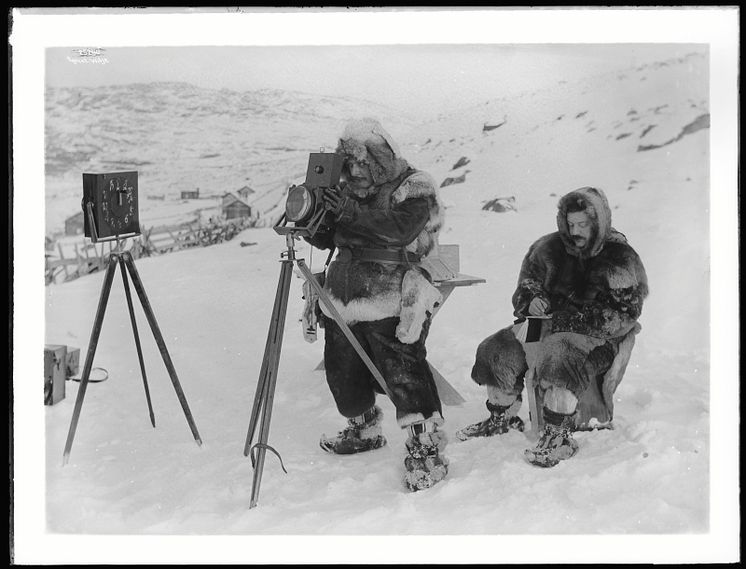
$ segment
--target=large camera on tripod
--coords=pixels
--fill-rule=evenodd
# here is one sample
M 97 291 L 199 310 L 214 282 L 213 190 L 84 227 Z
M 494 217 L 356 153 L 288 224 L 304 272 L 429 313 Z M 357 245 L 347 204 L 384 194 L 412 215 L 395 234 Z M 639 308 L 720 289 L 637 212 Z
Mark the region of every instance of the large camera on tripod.
M 275 231 L 279 234 L 295 233 L 306 236 L 311 237 L 323 226 L 331 225 L 330 214 L 323 200 L 324 189 L 339 185 L 344 161 L 343 155 L 333 153 L 320 153 L 310 153 L 305 181 L 299 186 L 290 186 L 285 206 L 285 212 L 274 227 Z

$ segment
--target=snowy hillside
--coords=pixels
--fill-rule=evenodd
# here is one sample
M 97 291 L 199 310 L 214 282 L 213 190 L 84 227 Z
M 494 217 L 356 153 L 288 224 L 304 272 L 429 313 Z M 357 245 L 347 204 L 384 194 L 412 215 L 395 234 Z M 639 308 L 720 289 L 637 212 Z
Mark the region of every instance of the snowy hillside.
M 703 291 L 707 291 L 709 180 L 707 61 L 703 54 L 693 53 L 682 58 L 652 63 L 621 73 L 612 73 L 507 100 L 490 101 L 451 117 L 442 117 L 421 129 L 415 142 L 406 148 L 412 161 L 429 169 L 439 181 L 464 175 L 465 182 L 442 187 L 441 196 L 450 210 L 442 241 L 461 243 L 470 236 L 495 240 L 501 250 L 509 244 L 523 254 L 537 237 L 550 231 L 558 197 L 571 189 L 590 184 L 602 188 L 609 198 L 615 227 L 627 236 L 646 264 L 653 295 L 645 312 L 646 321 L 658 305 L 656 293 L 662 290 L 672 302 L 667 313 L 657 314 L 657 337 L 676 340 L 675 345 L 694 349 L 707 346 L 708 328 L 691 330 L 691 321 L 708 322 L 708 306 L 690 302 L 683 289 L 658 285 L 686 269 L 686 279 Z M 518 214 L 497 215 L 480 209 L 488 199 L 513 196 Z M 462 253 L 470 256 L 467 266 L 480 266 L 485 255 L 495 254 L 488 245 L 475 242 Z M 517 277 L 518 264 L 506 265 L 511 287 Z M 464 157 L 471 161 L 454 170 L 453 166 Z M 475 222 L 488 234 L 473 233 Z M 497 129 L 484 131 L 484 125 L 502 124 Z M 669 247 L 676 248 L 682 257 L 672 256 Z M 509 314 L 509 302 L 501 306 Z
M 182 190 L 199 190 L 202 196 L 219 196 L 248 184 L 257 191 L 253 201 L 262 213 L 276 205 L 289 181 L 304 176 L 308 152 L 324 147 L 333 151 L 337 135 L 345 120 L 368 111 L 401 122 L 403 117 L 391 110 L 370 102 L 343 97 L 323 97 L 279 90 L 237 91 L 201 88 L 185 83 L 149 83 L 102 87 L 48 88 L 46 92 L 45 153 L 47 234 L 62 231 L 65 219 L 79 211 L 82 192 L 81 172 L 138 171 L 143 219 L 169 215 Z M 147 201 L 149 196 L 164 197 L 166 202 Z
M 121 282 L 116 278 L 94 366 L 107 369 L 109 380 L 89 386 L 69 464 L 62 467 L 62 453 L 79 384 L 67 381 L 67 397 L 46 411 L 47 527 L 53 533 L 118 534 L 404 535 L 545 534 L 700 534 L 709 529 L 709 225 L 709 114 L 707 57 L 695 54 L 471 107 L 412 128 L 395 125 L 405 157 L 440 181 L 465 174 L 463 181 L 440 189 L 447 211 L 440 242 L 460 244 L 462 272 L 487 278 L 487 284 L 456 290 L 435 319 L 428 343 L 429 359 L 468 402 L 444 408 L 451 466 L 447 481 L 426 492 L 408 494 L 401 483 L 404 435 L 396 426 L 393 406 L 381 396 L 388 447 L 348 458 L 327 455 L 318 448 L 318 437 L 342 427 L 322 371 L 313 371 L 321 358 L 323 339 L 307 345 L 300 332 L 301 279 L 293 282 L 269 442 L 281 453 L 288 475 L 268 452 L 258 508 L 248 510 L 253 469 L 242 453 L 285 241 L 269 229 L 250 229 L 231 242 L 136 262 L 205 445 L 195 445 L 145 320 L 137 314 L 158 428 L 151 429 Z M 478 342 L 512 321 L 510 300 L 523 256 L 533 240 L 554 230 L 558 196 L 585 184 L 604 188 L 612 206 L 613 224 L 641 254 L 652 290 L 641 317 L 642 330 L 625 377 L 617 393 L 614 431 L 578 434 L 578 456 L 550 470 L 534 469 L 523 460 L 522 450 L 533 444 L 527 435 L 512 432 L 502 437 L 456 443 L 454 431 L 486 415 L 484 391 L 471 382 L 470 371 Z M 226 100 L 204 108 L 204 92 L 163 85 L 117 88 L 118 114 L 96 110 L 113 92 L 55 91 L 50 109 L 48 173 L 66 181 L 48 189 L 50 204 L 78 189 L 62 149 L 70 147 L 76 167 L 139 167 L 144 185 L 172 194 L 183 184 L 218 189 L 302 169 L 306 155 L 322 142 L 332 146 L 340 109 L 284 112 L 283 106 L 267 105 L 281 114 L 261 120 L 237 110 L 257 103 L 236 93 L 209 93 Z M 46 341 L 86 349 L 103 275 L 95 274 L 67 283 L 46 287 Z M 92 112 L 93 133 L 58 113 L 82 105 Z M 498 213 L 481 209 L 491 198 L 515 196 L 516 212 Z M 285 161 L 262 162 L 263 151 L 289 142 Z M 320 268 L 326 255 L 299 244 L 299 254 Z M 206 124 L 226 135 L 211 146 L 199 138 Z M 120 121 L 142 111 L 143 124 Z M 144 157 L 134 151 L 146 142 L 154 149 Z M 151 138 L 169 129 L 180 138 Z M 167 122 L 153 129 L 154 116 Z

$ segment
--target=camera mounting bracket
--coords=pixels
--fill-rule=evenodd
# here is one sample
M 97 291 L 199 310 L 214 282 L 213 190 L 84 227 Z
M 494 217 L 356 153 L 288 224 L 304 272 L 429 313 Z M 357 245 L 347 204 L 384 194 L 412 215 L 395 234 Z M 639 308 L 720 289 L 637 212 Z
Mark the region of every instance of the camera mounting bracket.
M 284 213 L 278 221 L 273 227 L 276 233 L 282 235 L 286 235 L 292 233 L 308 237 L 313 237 L 320 227 L 327 210 L 322 208 L 314 214 L 305 226 L 289 226 L 287 218 Z

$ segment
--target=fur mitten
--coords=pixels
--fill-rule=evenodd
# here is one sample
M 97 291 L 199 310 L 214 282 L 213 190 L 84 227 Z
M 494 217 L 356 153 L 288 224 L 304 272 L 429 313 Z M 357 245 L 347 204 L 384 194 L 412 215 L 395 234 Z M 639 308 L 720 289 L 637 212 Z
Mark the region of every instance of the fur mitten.
M 422 333 L 422 327 L 429 314 L 433 314 L 435 306 L 441 302 L 442 297 L 437 288 L 417 269 L 410 269 L 405 273 L 402 284 L 400 321 L 397 327 L 396 336 L 402 343 L 409 344 L 416 342 Z

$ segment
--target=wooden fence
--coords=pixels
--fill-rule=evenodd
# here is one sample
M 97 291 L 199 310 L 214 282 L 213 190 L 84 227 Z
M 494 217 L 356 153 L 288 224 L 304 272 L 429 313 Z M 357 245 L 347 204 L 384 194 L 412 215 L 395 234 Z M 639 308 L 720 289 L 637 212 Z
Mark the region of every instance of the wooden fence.
M 188 248 L 208 246 L 230 240 L 246 228 L 256 226 L 258 220 L 250 217 L 232 220 L 223 220 L 203 225 L 195 222 L 191 223 L 143 228 L 140 236 L 126 240 L 124 246 L 135 258 L 159 255 Z M 87 243 L 76 243 L 66 257 L 61 243 L 57 242 L 57 255 L 48 250 L 46 254 L 45 271 L 45 284 L 68 281 L 103 269 L 107 264 L 111 252 L 116 246 L 115 242 Z

